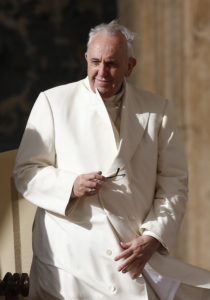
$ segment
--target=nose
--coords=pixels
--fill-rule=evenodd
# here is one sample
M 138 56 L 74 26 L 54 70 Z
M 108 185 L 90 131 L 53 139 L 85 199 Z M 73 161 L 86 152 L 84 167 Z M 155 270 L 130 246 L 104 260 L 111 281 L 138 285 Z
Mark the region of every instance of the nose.
M 102 77 L 104 77 L 107 73 L 107 69 L 105 64 L 103 63 L 102 62 L 99 66 L 98 74 Z

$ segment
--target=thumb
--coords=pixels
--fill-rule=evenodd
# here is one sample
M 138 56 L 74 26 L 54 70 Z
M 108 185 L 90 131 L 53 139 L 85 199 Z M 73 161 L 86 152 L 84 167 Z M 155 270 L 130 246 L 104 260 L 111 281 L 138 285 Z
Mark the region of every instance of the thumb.
M 124 249 L 128 249 L 130 247 L 130 243 L 128 243 L 120 242 L 121 247 Z

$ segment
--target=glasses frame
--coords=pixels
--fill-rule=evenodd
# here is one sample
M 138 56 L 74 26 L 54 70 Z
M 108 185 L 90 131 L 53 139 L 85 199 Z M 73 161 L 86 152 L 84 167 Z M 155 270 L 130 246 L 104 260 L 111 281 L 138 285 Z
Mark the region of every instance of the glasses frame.
M 105 177 L 105 179 L 110 179 L 118 177 L 122 176 L 120 177 L 124 177 L 127 175 L 123 173 L 124 174 L 119 174 L 120 168 L 117 168 L 117 170 L 115 174 L 110 176 Z

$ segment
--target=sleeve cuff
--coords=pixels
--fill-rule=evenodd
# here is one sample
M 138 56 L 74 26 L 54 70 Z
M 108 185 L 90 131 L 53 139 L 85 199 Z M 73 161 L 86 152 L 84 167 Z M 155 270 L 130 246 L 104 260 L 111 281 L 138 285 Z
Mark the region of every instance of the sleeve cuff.
M 75 195 L 73 191 L 73 187 L 72 190 L 69 201 L 66 207 L 65 211 L 65 215 L 67 216 L 71 213 L 77 202 L 79 198 L 76 196 Z
M 148 230 L 144 230 L 142 234 L 143 236 L 146 235 L 151 236 L 158 240 L 161 244 L 161 246 L 158 250 L 158 251 L 160 254 L 167 255 L 169 253 L 169 249 L 168 251 L 167 247 L 160 237 L 153 232 L 152 232 Z

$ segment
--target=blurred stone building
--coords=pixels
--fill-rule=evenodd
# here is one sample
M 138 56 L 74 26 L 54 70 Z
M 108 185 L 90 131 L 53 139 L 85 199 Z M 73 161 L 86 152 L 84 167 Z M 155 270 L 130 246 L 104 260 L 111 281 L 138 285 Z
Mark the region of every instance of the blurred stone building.
M 181 228 L 180 235 L 174 255 L 193 264 L 210 269 L 210 182 L 210 44 L 210 0 L 204 0 L 98 0 L 94 1 L 82 0 L 22 0 L 18 1 L 10 0 L 0 0 L 0 152 L 18 147 L 30 110 L 39 92 L 53 86 L 80 79 L 86 75 L 86 67 L 83 53 L 86 48 L 87 35 L 90 28 L 98 23 L 110 21 L 115 18 L 139 35 L 135 46 L 135 53 L 138 63 L 130 80 L 140 88 L 152 91 L 170 99 L 174 102 L 179 129 L 184 145 L 189 167 L 189 199 L 188 210 Z

